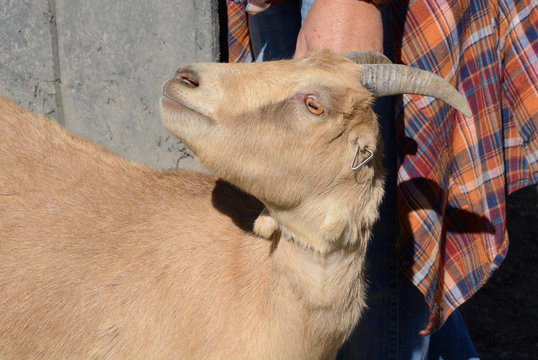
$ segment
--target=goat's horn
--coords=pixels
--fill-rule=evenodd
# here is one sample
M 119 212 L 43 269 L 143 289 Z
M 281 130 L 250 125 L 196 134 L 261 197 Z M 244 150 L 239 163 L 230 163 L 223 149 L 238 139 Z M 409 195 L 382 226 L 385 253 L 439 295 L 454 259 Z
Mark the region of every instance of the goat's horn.
M 387 96 L 401 94 L 415 94 L 434 97 L 446 103 L 461 112 L 468 117 L 472 116 L 471 110 L 465 98 L 446 80 L 430 72 L 404 65 L 390 64 L 369 64 L 365 65 L 361 65 L 362 70 L 358 78 L 361 84 L 376 97 Z
M 358 64 L 391 64 L 392 62 L 384 55 L 380 53 L 372 51 L 357 51 L 353 52 L 349 52 L 344 55 L 350 60 Z

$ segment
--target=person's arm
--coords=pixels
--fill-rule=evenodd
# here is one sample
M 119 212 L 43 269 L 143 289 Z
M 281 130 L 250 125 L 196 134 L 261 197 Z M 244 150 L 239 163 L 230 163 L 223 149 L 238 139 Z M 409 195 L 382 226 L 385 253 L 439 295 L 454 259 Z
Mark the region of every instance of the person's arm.
M 317 47 L 325 47 L 337 52 L 346 52 L 360 50 L 371 50 L 383 53 L 383 30 L 380 10 L 376 7 L 389 1 L 384 0 L 375 0 L 371 2 L 356 0 L 315 0 L 304 22 L 297 39 L 295 58 L 304 56 L 310 50 Z

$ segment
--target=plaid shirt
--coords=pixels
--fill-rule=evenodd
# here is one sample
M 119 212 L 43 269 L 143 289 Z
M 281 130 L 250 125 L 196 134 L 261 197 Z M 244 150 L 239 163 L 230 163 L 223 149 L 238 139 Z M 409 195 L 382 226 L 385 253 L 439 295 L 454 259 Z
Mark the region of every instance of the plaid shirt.
M 253 15 L 266 9 L 271 5 L 271 0 L 226 0 L 227 6 L 228 30 L 228 42 L 229 62 L 251 62 L 252 58 L 249 33 L 247 23 L 247 12 Z
M 431 71 L 445 78 L 466 96 L 474 114 L 473 118 L 467 118 L 443 103 L 427 97 L 404 95 L 398 107 L 397 134 L 399 144 L 398 197 L 400 232 L 398 247 L 404 272 L 424 295 L 430 307 L 430 321 L 425 333 L 438 329 L 455 309 L 469 298 L 483 285 L 505 257 L 508 247 L 505 200 L 508 193 L 538 182 L 538 0 L 395 0 L 389 5 L 393 17 L 392 28 L 397 62 Z

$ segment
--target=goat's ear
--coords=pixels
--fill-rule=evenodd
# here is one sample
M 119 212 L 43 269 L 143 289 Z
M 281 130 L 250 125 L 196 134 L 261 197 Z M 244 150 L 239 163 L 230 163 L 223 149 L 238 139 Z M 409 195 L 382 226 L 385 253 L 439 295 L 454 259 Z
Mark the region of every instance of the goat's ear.
M 378 138 L 376 130 L 363 124 L 358 126 L 357 126 L 348 133 L 348 158 L 350 169 L 355 172 L 371 161 L 376 154 Z
M 348 142 L 352 149 L 356 149 L 357 146 L 360 146 L 361 148 L 368 147 L 371 151 L 375 151 L 378 139 L 377 129 L 372 129 L 372 127 L 365 124 L 360 124 L 351 129 L 348 134 Z

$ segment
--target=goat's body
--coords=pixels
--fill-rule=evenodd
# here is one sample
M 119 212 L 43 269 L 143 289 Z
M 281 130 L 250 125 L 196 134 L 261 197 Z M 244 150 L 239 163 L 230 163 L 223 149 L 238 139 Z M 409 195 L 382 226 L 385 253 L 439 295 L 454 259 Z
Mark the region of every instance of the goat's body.
M 111 358 L 131 359 L 216 358 L 321 358 L 333 356 L 359 316 L 363 293 L 360 282 L 363 253 L 336 252 L 334 259 L 313 261 L 292 242 L 260 239 L 248 231 L 262 207 L 256 200 L 211 176 L 188 172 L 163 173 L 127 161 L 91 142 L 71 135 L 48 119 L 34 115 L 0 96 L 0 359 Z M 334 272 L 345 273 L 335 279 Z
M 408 69 L 357 65 L 337 54 L 321 49 L 299 59 L 269 63 L 237 64 L 195 64 L 180 70 L 163 87 L 160 116 L 166 128 L 193 150 L 204 166 L 237 187 L 203 174 L 184 172 L 164 173 L 128 162 L 97 145 L 71 135 L 46 118 L 34 115 L 0 96 L 0 359 L 23 359 L 325 359 L 334 357 L 364 308 L 364 280 L 362 276 L 366 248 L 383 193 L 382 147 L 377 120 L 371 106 L 373 99 L 370 89 L 380 96 L 419 88 L 433 80 L 426 94 L 443 94 L 454 89 Z M 253 235 L 252 226 L 265 205 L 265 209 L 255 229 L 269 240 Z M 261 202 L 237 189 L 250 193 Z

